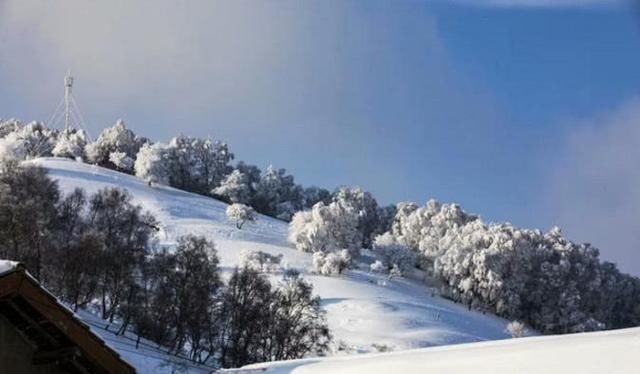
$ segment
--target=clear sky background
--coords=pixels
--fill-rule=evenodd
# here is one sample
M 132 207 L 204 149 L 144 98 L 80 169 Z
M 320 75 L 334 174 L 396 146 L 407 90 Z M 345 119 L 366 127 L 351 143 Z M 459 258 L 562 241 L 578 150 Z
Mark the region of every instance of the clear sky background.
M 0 117 L 47 121 L 62 96 L 62 78 L 69 68 L 76 77 L 75 95 L 92 135 L 121 117 L 137 133 L 164 142 L 177 133 L 218 138 L 227 141 L 238 158 L 265 168 L 270 164 L 288 169 L 300 183 L 331 188 L 342 184 L 359 185 L 373 192 L 382 204 L 409 200 L 422 203 L 431 198 L 454 202 L 490 221 L 504 221 L 545 230 L 558 224 L 571 239 L 591 242 L 600 247 L 604 258 L 617 262 L 623 270 L 640 274 L 640 10 L 636 1 L 594 0 L 246 1 L 111 1 L 107 2 L 0 0 Z

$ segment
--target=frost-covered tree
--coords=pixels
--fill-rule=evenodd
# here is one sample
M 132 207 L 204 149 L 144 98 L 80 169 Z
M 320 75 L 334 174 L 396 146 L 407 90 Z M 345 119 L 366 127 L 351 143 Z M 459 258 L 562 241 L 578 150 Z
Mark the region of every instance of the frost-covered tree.
M 381 273 L 385 272 L 386 268 L 384 264 L 379 260 L 375 260 L 374 262 L 370 264 L 370 271 L 376 273 Z
M 537 230 L 521 229 L 509 224 L 487 224 L 475 216 L 465 212 L 456 204 L 441 204 L 432 200 L 425 207 L 418 207 L 414 204 L 400 204 L 392 226 L 392 234 L 397 241 L 419 252 L 420 256 L 428 260 L 422 264 L 445 284 L 444 293 L 454 299 L 473 307 L 491 310 L 507 318 L 520 320 L 543 332 L 558 333 L 592 330 L 617 325 L 621 322 L 619 313 L 612 309 L 612 304 L 627 310 L 640 310 L 640 305 L 621 302 L 620 291 L 611 291 L 615 284 L 626 284 L 630 296 L 639 284 L 620 274 L 614 267 L 599 261 L 597 250 L 588 244 L 577 244 L 565 239 L 557 227 L 546 233 Z
M 309 187 L 305 188 L 303 193 L 304 197 L 304 201 L 303 206 L 305 209 L 309 209 L 313 207 L 317 203 L 321 202 L 325 204 L 329 204 L 332 200 L 332 195 L 330 191 L 325 189 L 314 186 Z
M 43 123 L 37 122 L 31 122 L 22 128 L 18 133 L 23 143 L 27 159 L 46 156 L 50 156 L 57 137 L 57 130 L 47 128 Z
M 122 120 L 118 120 L 114 126 L 104 129 L 95 142 L 87 144 L 85 149 L 87 158 L 90 163 L 120 171 L 129 173 L 133 173 L 133 161 L 140 148 L 144 142 L 143 139 L 139 139 L 132 131 L 128 129 Z
M 513 338 L 519 338 L 523 337 L 527 335 L 527 329 L 525 324 L 519 321 L 516 320 L 509 323 L 506 328 L 506 332 L 510 334 Z
M 392 230 L 392 226 L 397 212 L 397 208 L 396 205 L 386 205 L 388 206 L 377 207 L 377 216 L 378 218 L 377 225 L 372 234 L 373 239 L 378 235 L 383 234 Z
M 249 204 L 251 200 L 252 192 L 248 177 L 238 169 L 236 169 L 225 178 L 219 186 L 213 189 L 213 194 L 220 196 L 232 203 Z
M 59 133 L 54 147 L 52 153 L 54 156 L 74 159 L 85 159 L 85 148 L 87 144 L 87 138 L 85 132 L 82 130 L 78 130 L 74 128 L 70 128 L 64 130 Z
M 12 161 L 20 161 L 26 159 L 26 151 L 24 145 L 17 132 L 13 132 L 0 139 L 0 162 L 4 163 Z
M 236 203 L 228 206 L 226 210 L 227 217 L 235 222 L 238 229 L 242 229 L 243 225 L 247 222 L 254 222 L 256 218 L 256 214 L 253 208 L 243 204 Z
M 39 122 L 32 122 L 26 125 L 16 122 L 12 122 L 5 126 L 5 130 L 12 128 L 15 130 L 8 133 L 0 139 L 0 160 L 22 160 L 50 156 L 55 144 L 58 131 L 49 129 Z
M 262 273 L 274 273 L 282 270 L 282 260 L 283 256 L 282 254 L 274 255 L 261 251 L 249 250 L 242 250 L 239 257 L 239 262 L 242 267 L 249 268 Z
M 109 156 L 109 162 L 115 166 L 117 170 L 125 171 L 128 172 L 132 172 L 134 164 L 134 160 L 123 152 L 112 152 Z
M 295 213 L 299 210 L 295 202 L 291 201 L 284 201 L 276 205 L 275 212 L 275 218 L 285 221 L 290 221 Z
M 206 195 L 210 194 L 213 189 L 219 186 L 224 177 L 233 170 L 229 164 L 234 155 L 230 152 L 226 143 L 210 139 L 204 139 L 181 136 L 171 139 L 166 156 L 166 164 L 170 185 L 177 188 Z
M 254 165 L 248 164 L 240 160 L 237 164 L 235 169 L 244 174 L 247 179 L 247 183 L 251 189 L 251 198 L 253 199 L 255 195 L 256 188 L 260 180 L 262 172 L 261 169 Z
M 261 212 L 265 214 L 274 215 L 275 213 L 275 207 L 281 200 L 281 193 L 283 188 L 285 172 L 284 169 L 277 170 L 272 166 L 270 165 L 261 177 L 260 180 L 256 186 L 255 207 Z
M 209 194 L 215 187 L 219 186 L 226 175 L 233 171 L 229 163 L 235 156 L 231 153 L 226 143 L 208 138 L 204 139 L 197 139 L 192 142 L 191 148 L 193 153 L 195 170 L 194 171 L 198 187 L 198 192 L 205 194 Z
M 389 271 L 389 279 L 399 278 L 403 276 L 405 274 L 404 273 L 397 264 L 394 264 Z
M 167 152 L 165 158 L 165 163 L 170 186 L 191 192 L 195 192 L 198 186 L 194 172 L 196 168 L 194 163 L 196 163 L 193 150 L 193 145 L 195 139 L 182 136 L 172 138 L 167 148 Z
M 440 242 L 450 230 L 456 229 L 464 225 L 477 219 L 477 217 L 467 213 L 455 204 L 442 204 L 434 200 L 430 200 L 424 207 L 419 207 L 412 203 L 400 203 L 392 227 L 392 232 L 395 238 L 401 243 L 412 249 L 419 251 L 425 259 L 432 261 L 442 254 L 442 246 Z
M 371 248 L 373 238 L 372 236 L 378 226 L 378 204 L 372 194 L 359 187 L 340 187 L 333 195 L 333 201 L 338 204 L 344 207 L 355 211 L 358 217 L 358 229 L 361 233 L 362 247 L 367 248 Z
M 313 254 L 311 271 L 318 274 L 330 276 L 336 276 L 340 275 L 349 268 L 352 259 L 348 250 L 339 250 L 341 251 L 327 253 L 323 252 L 314 252 Z
M 169 179 L 168 174 L 168 170 L 166 158 L 168 145 L 161 143 L 145 143 L 140 149 L 136 157 L 134 165 L 134 170 L 136 176 L 145 180 L 150 185 L 154 183 L 167 184 Z
M 260 212 L 286 221 L 290 220 L 295 212 L 301 210 L 303 206 L 303 190 L 301 186 L 295 184 L 293 176 L 287 175 L 285 169 L 276 169 L 271 166 L 269 166 L 255 187 L 255 197 L 252 205 Z
M 350 207 L 341 205 L 334 202 L 327 205 L 320 203 L 316 204 L 311 210 L 299 212 L 295 214 L 289 226 L 289 241 L 296 246 L 297 249 L 307 252 L 331 252 L 344 249 L 355 252 L 360 249 L 361 238 L 360 233 L 357 228 L 358 222 L 358 216 Z
M 415 252 L 397 241 L 389 232 L 376 237 L 373 244 L 373 250 L 382 260 L 388 272 L 395 268 L 398 276 L 402 276 L 416 267 L 416 256 Z
M 587 245 L 579 245 L 566 241 L 555 231 L 545 234 L 537 230 L 520 229 L 507 224 L 486 224 L 477 220 L 450 233 L 442 241 L 444 253 L 434 261 L 434 272 L 448 283 L 453 297 L 471 305 L 490 307 L 501 316 L 520 319 L 545 332 L 558 333 L 583 330 L 591 318 L 598 318 L 589 311 L 592 307 L 585 307 L 582 302 L 593 298 L 601 278 L 597 271 L 588 270 L 599 267 L 596 253 Z
M 22 122 L 16 119 L 10 119 L 6 120 L 0 119 L 0 138 L 4 137 L 10 133 L 14 132 L 21 128 L 23 126 Z

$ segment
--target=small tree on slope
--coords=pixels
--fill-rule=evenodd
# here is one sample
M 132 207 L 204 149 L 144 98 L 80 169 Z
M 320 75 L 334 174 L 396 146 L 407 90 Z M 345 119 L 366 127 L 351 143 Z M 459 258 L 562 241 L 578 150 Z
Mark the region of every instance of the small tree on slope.
M 527 330 L 525 324 L 519 321 L 512 321 L 507 325 L 506 330 L 512 337 L 513 338 L 520 338 L 526 336 L 527 332 Z
M 229 219 L 234 220 L 238 229 L 242 229 L 243 225 L 247 222 L 254 222 L 256 218 L 256 214 L 253 208 L 243 204 L 232 204 L 226 209 L 226 213 Z

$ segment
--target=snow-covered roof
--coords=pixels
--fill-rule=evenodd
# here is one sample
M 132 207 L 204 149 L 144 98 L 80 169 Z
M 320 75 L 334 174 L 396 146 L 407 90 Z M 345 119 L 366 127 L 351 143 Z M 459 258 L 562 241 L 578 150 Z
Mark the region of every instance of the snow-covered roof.
M 5 273 L 13 271 L 18 265 L 19 263 L 14 261 L 4 260 L 0 259 L 0 275 L 4 274 Z

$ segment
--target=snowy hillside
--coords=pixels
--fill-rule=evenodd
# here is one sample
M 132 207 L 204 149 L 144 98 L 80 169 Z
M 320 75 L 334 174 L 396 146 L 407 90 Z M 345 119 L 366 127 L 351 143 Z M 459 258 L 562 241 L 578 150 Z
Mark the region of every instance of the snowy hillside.
M 430 294 L 424 285 L 414 281 L 402 280 L 387 281 L 385 276 L 355 270 L 342 277 L 335 278 L 305 274 L 314 285 L 314 291 L 322 297 L 336 347 L 336 353 L 375 352 L 382 350 L 398 350 L 508 338 L 504 330 L 507 322 L 495 317 L 471 311 L 460 305 Z M 189 233 L 203 235 L 215 241 L 221 261 L 222 268 L 227 271 L 237 265 L 239 252 L 244 249 L 260 250 L 274 254 L 283 254 L 285 263 L 289 266 L 305 270 L 311 262 L 311 255 L 291 248 L 286 242 L 287 224 L 271 218 L 262 216 L 255 223 L 247 225 L 240 231 L 225 216 L 226 204 L 212 199 L 166 187 L 150 187 L 138 178 L 102 168 L 64 159 L 49 158 L 32 161 L 49 169 L 50 176 L 58 180 L 62 190 L 67 192 L 78 186 L 92 193 L 104 187 L 122 187 L 127 189 L 135 199 L 158 218 L 162 225 L 159 236 L 159 245 L 171 246 L 178 236 Z
M 366 373 L 400 373 L 407 374 L 438 373 L 510 374 L 515 373 L 543 373 L 548 374 L 587 373 L 610 373 L 625 374 L 638 373 L 640 369 L 640 327 L 613 331 L 556 336 L 536 337 L 423 349 L 385 354 L 378 354 L 320 360 L 315 359 L 253 365 L 246 367 L 247 373 L 265 371 L 271 374 L 294 374 L 347 373 L 351 374 Z

